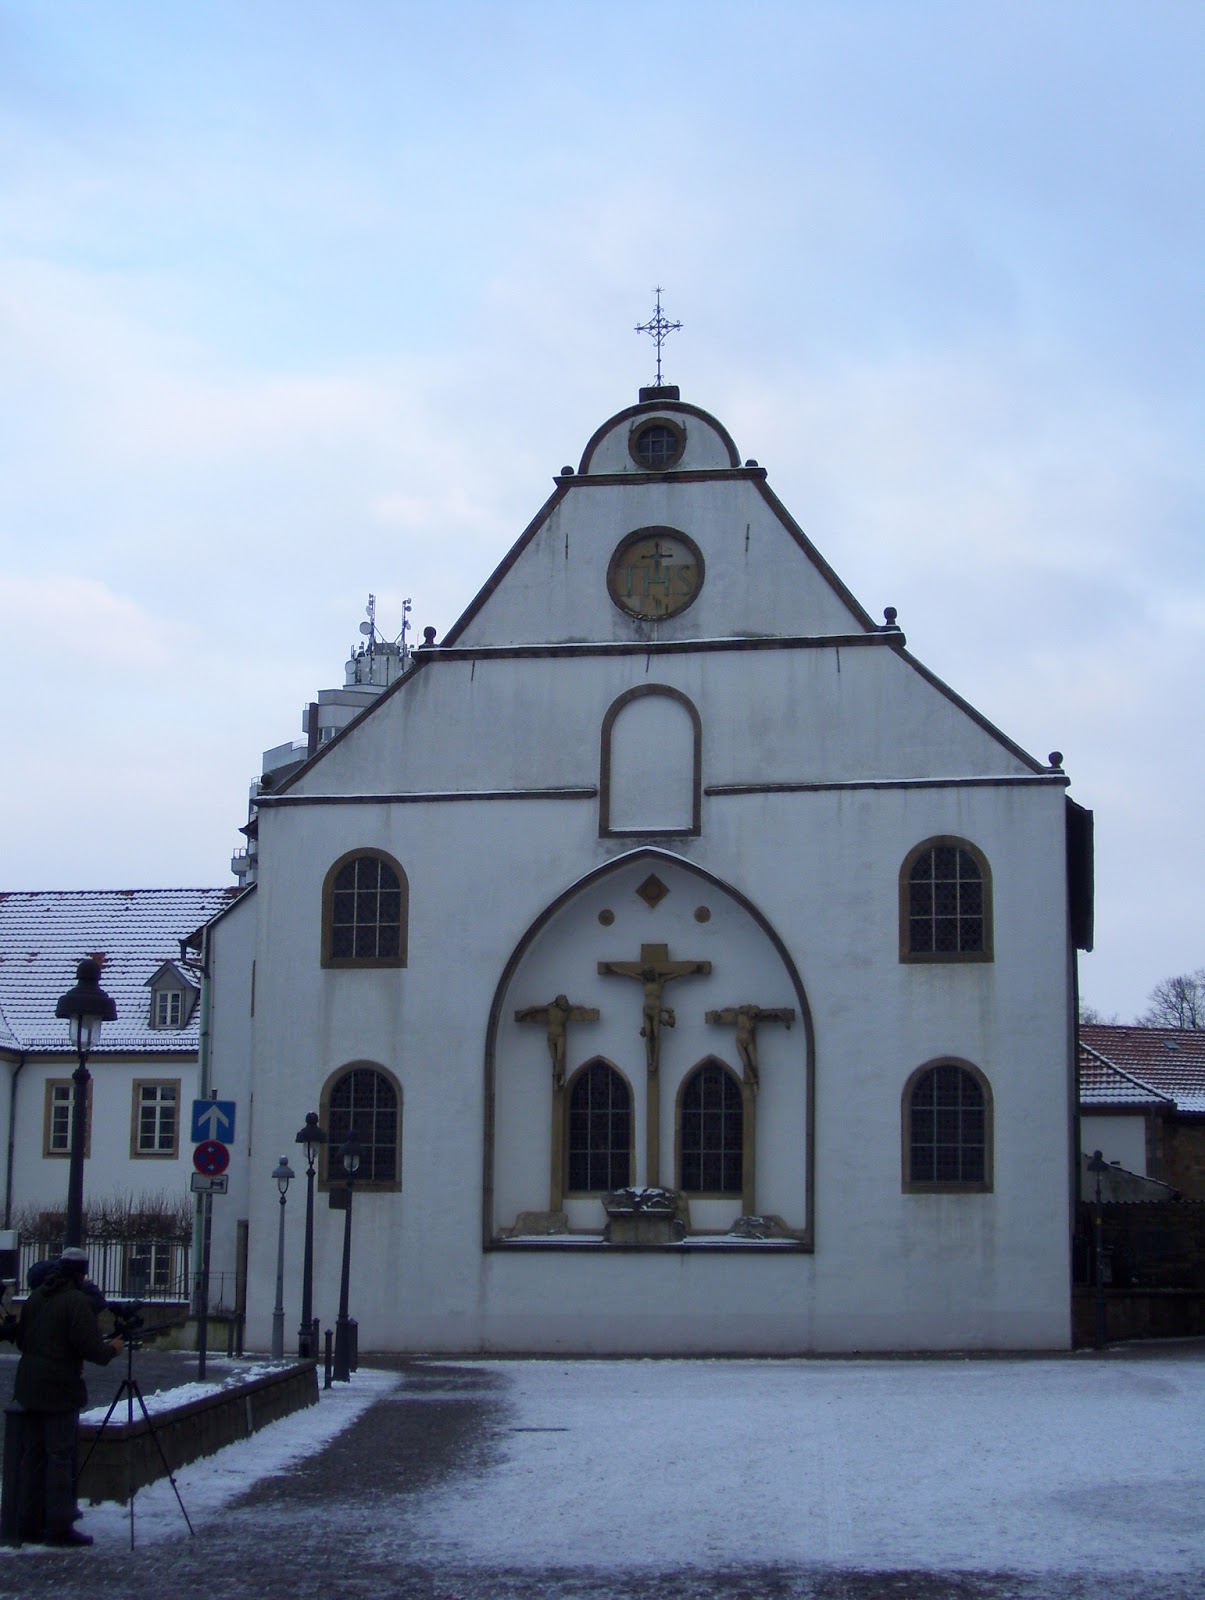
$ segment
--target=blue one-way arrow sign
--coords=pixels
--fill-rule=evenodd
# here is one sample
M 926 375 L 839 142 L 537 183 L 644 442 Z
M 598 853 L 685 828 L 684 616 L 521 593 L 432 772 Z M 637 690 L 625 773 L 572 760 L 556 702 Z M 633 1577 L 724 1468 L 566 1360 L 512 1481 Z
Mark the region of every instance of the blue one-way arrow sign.
M 231 1142 L 234 1136 L 236 1103 L 232 1101 L 193 1100 L 192 1111 L 191 1137 L 193 1144 L 216 1140 L 225 1143 Z

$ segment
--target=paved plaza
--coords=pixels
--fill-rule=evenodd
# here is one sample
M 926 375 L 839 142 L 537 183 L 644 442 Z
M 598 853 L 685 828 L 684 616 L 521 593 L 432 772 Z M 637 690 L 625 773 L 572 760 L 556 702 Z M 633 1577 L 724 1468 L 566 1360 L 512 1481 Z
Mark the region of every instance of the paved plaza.
M 998 1600 L 1197 1600 L 1205 1590 L 1205 1448 L 1199 1438 L 1205 1391 L 1205 1345 L 1185 1343 L 1062 1358 L 845 1361 L 422 1361 L 366 1357 L 362 1371 L 311 1409 L 176 1475 L 197 1534 L 192 1538 L 166 1483 L 142 1491 L 135 1502 L 135 1549 L 130 1552 L 127 1514 L 113 1505 L 87 1509 L 91 1551 L 0 1550 L 0 1600 L 106 1595 L 151 1600 L 173 1595 L 432 1600 Z M 196 1358 L 146 1352 L 137 1371 L 144 1391 L 196 1380 Z M 122 1375 L 111 1367 L 92 1379 L 92 1404 L 103 1403 Z M 0 1384 L 10 1385 L 15 1357 L 2 1356 Z

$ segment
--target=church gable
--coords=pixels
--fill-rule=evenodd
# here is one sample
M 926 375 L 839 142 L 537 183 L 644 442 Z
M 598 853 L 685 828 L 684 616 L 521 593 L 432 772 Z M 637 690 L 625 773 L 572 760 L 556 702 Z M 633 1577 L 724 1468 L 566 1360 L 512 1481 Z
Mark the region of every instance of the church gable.
M 578 471 L 563 470 L 555 493 L 442 643 L 466 646 L 559 642 L 837 635 L 868 632 L 875 626 L 765 486 L 766 473 L 753 460 L 742 465 L 727 431 L 705 412 L 677 401 L 674 389 L 672 402 L 647 401 L 610 419 L 587 445 Z

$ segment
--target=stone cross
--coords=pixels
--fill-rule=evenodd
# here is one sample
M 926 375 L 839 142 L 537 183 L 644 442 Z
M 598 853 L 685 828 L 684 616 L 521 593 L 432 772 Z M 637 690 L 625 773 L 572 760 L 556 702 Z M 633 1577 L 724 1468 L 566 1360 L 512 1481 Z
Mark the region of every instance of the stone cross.
M 660 1032 L 662 1026 L 675 1026 L 675 1015 L 673 1009 L 661 1004 L 664 985 L 673 979 L 696 975 L 709 975 L 712 969 L 710 961 L 669 961 L 668 946 L 663 944 L 641 944 L 640 960 L 632 962 L 598 962 L 598 974 L 626 976 L 641 981 L 644 988 L 641 1035 L 645 1042 L 647 1071 L 650 1077 L 658 1071 Z
M 571 1022 L 598 1022 L 600 1015 L 599 1009 L 571 1003 L 564 994 L 558 994 L 546 1005 L 525 1008 L 515 1011 L 515 1020 L 524 1023 L 540 1023 L 546 1027 L 548 1047 L 552 1064 L 553 1082 L 556 1089 L 562 1089 L 565 1083 L 567 1023 Z
M 757 1049 L 757 1030 L 760 1023 L 767 1022 L 783 1023 L 789 1028 L 797 1018 L 793 1008 L 763 1008 L 752 1003 L 738 1006 L 706 1011 L 707 1023 L 736 1025 L 736 1047 L 742 1063 L 745 1081 L 753 1092 L 757 1091 L 759 1084 Z

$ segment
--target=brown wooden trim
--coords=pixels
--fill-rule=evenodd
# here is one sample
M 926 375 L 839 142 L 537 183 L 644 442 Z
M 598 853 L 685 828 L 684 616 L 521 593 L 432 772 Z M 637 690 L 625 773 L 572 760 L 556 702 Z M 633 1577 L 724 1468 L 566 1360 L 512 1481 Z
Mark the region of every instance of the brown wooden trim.
M 698 836 L 701 831 L 701 718 L 693 702 L 683 693 L 672 686 L 661 684 L 643 684 L 624 692 L 609 707 L 604 716 L 601 728 L 599 799 L 599 837 L 637 836 L 644 838 L 659 836 Z M 647 696 L 659 696 L 671 699 L 685 706 L 691 718 L 693 729 L 692 816 L 690 827 L 685 828 L 651 828 L 616 830 L 611 827 L 611 739 L 614 722 L 621 711 L 631 702 Z
M 901 864 L 898 877 L 899 937 L 899 962 L 907 964 L 975 964 L 992 963 L 994 957 L 992 872 L 986 854 L 969 840 L 960 836 L 942 834 L 928 838 L 914 846 L 907 854 Z M 910 947 L 909 875 L 915 862 L 925 853 L 939 847 L 947 847 L 967 851 L 980 868 L 983 894 L 983 947 L 981 951 L 913 952 Z
M 970 1061 L 954 1056 L 940 1056 L 922 1063 L 908 1077 L 901 1096 L 901 1192 L 912 1194 L 958 1194 L 991 1193 L 994 1187 L 994 1100 L 990 1084 L 985 1074 Z M 948 1065 L 956 1066 L 971 1075 L 979 1085 L 984 1097 L 984 1177 L 983 1182 L 914 1182 L 910 1176 L 911 1148 L 911 1097 L 915 1085 L 922 1076 L 935 1068 Z
M 326 870 L 321 893 L 321 923 L 320 966 L 330 969 L 404 968 L 408 962 L 409 883 L 405 871 L 393 855 L 375 846 L 364 846 L 344 853 Z M 401 904 L 400 909 L 399 952 L 396 957 L 336 957 L 330 954 L 333 922 L 333 887 L 338 872 L 351 862 L 362 858 L 370 858 L 383 861 L 398 878 Z

